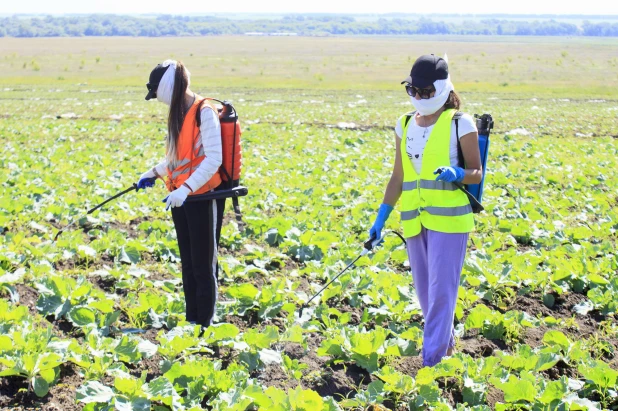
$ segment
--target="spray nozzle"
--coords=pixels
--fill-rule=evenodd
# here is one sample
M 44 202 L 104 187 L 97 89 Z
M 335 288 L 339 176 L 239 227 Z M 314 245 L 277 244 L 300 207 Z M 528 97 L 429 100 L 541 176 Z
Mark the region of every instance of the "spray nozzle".
M 373 248 L 381 243 L 383 239 L 383 235 L 379 238 L 374 234 L 373 234 L 370 239 L 365 242 L 364 245 L 364 250 L 362 250 L 367 252 L 372 250 Z

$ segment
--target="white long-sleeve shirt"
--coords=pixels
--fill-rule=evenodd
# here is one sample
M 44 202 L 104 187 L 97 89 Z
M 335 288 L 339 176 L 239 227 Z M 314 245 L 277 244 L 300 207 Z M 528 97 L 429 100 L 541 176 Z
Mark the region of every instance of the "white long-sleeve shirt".
M 201 110 L 201 121 L 200 132 L 198 136 L 198 143 L 202 145 L 205 157 L 196 169 L 192 173 L 190 177 L 186 180 L 186 184 L 196 191 L 209 181 L 218 170 L 222 162 L 221 128 L 218 116 L 211 108 L 205 106 Z M 168 164 L 167 160 L 162 160 L 155 168 L 158 174 L 162 176 L 166 176 Z

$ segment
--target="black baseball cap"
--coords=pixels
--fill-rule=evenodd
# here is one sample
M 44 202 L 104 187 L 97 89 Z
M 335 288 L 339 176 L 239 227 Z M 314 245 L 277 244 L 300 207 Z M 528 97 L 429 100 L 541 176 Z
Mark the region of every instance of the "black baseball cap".
M 415 87 L 422 88 L 430 87 L 436 80 L 444 80 L 448 78 L 448 64 L 443 58 L 432 55 L 424 55 L 418 58 L 413 65 L 410 74 L 401 84 L 408 83 Z
M 169 66 L 163 66 L 162 64 L 158 64 L 150 73 L 149 81 L 146 85 L 148 89 L 148 94 L 144 99 L 149 100 L 156 97 L 156 93 L 160 82 L 162 78 Z

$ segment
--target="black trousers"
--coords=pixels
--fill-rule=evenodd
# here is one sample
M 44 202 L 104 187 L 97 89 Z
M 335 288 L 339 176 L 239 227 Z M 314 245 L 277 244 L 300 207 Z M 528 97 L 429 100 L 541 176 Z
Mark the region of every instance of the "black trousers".
M 217 256 L 217 245 L 219 239 L 225 203 L 225 200 L 205 200 L 207 201 L 187 202 L 182 206 L 172 208 L 172 216 L 176 231 L 181 260 L 183 287 L 186 305 L 186 320 L 195 322 L 205 327 L 211 326 L 218 294 L 217 273 L 218 269 Z
M 216 199 L 217 209 L 217 218 L 216 237 L 217 245 L 220 244 L 220 237 L 222 225 L 226 199 L 218 199 L 217 201 Z M 218 277 L 218 264 L 217 266 L 217 279 Z

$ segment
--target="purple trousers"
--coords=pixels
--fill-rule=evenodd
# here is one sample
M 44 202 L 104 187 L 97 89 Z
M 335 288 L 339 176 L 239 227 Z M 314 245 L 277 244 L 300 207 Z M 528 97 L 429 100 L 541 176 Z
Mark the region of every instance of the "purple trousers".
M 446 233 L 428 230 L 423 227 L 421 233 L 413 237 L 407 239 L 407 250 L 415 287 L 425 321 L 422 353 L 424 366 L 432 366 L 438 363 L 446 354 L 449 347 L 455 347 L 453 323 L 461 272 L 464 262 L 469 233 Z

